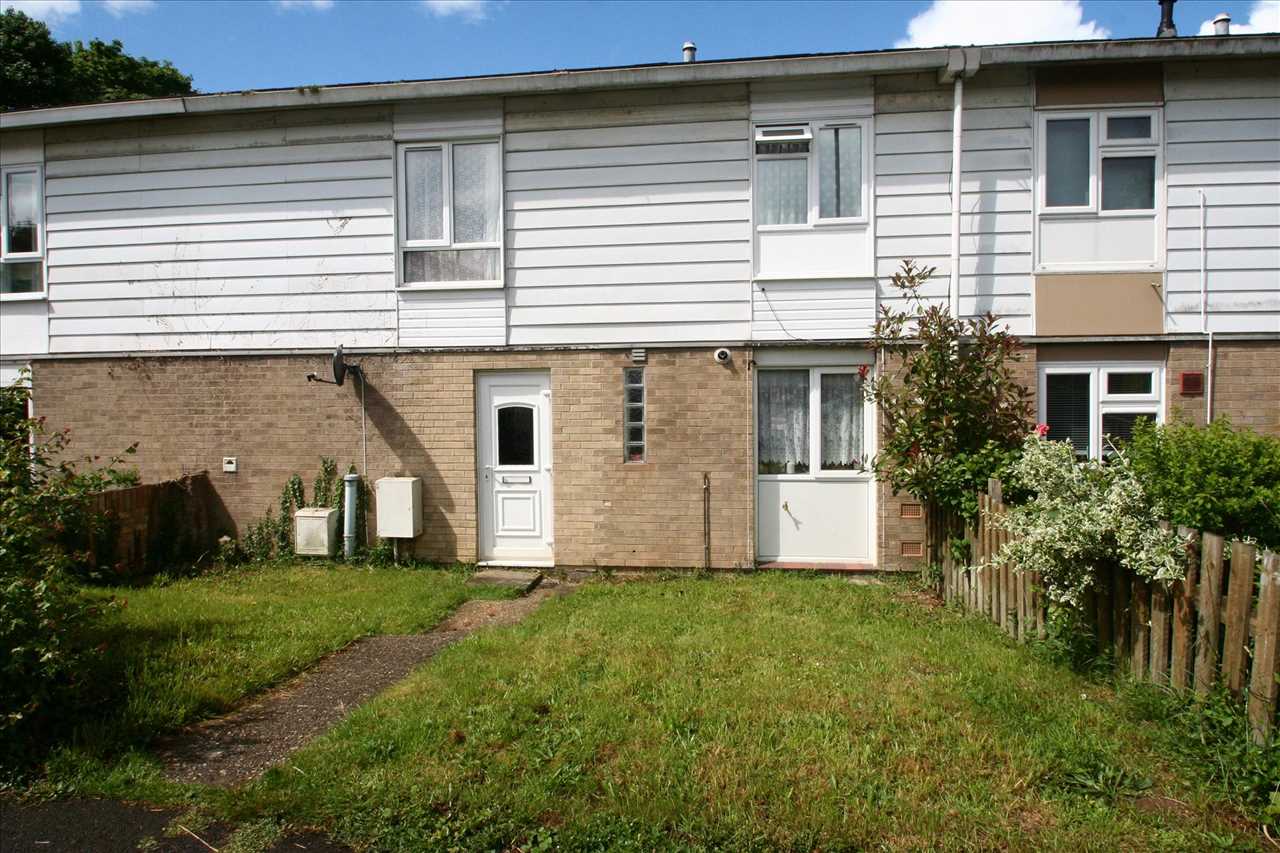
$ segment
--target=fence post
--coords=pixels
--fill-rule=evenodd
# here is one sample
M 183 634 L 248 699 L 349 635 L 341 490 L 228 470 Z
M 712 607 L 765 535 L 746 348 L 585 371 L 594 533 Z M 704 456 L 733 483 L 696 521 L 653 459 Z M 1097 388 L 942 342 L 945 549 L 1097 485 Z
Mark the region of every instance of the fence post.
M 1264 556 L 1264 564 L 1260 579 L 1253 665 L 1247 711 L 1254 741 L 1261 745 L 1268 741 L 1275 713 L 1278 684 L 1276 680 L 1280 627 L 1280 555 L 1268 551 Z
M 1170 591 L 1164 582 L 1157 581 L 1152 584 L 1151 597 L 1151 651 L 1149 665 L 1149 678 L 1152 683 L 1165 685 L 1169 683 L 1169 666 L 1171 607 Z
M 1113 645 L 1116 661 L 1121 667 L 1128 662 L 1131 620 L 1130 597 L 1131 586 L 1127 583 L 1119 566 L 1112 566 L 1113 613 Z
M 1173 592 L 1173 628 L 1170 667 L 1170 687 L 1184 691 L 1189 685 L 1192 669 L 1195 623 L 1195 604 L 1199 579 L 1199 532 L 1181 525 L 1177 533 L 1186 542 L 1186 570 L 1184 580 L 1175 582 Z
M 1225 623 L 1225 635 L 1223 651 L 1223 676 L 1227 687 L 1234 696 L 1240 696 L 1246 682 L 1249 636 L 1249 621 L 1254 583 L 1256 550 L 1254 546 L 1234 540 L 1231 544 L 1230 572 L 1226 605 L 1223 619 Z
M 990 501 L 989 510 L 992 520 L 990 545 L 992 558 L 998 554 L 1006 540 L 1005 532 L 998 519 L 1003 516 L 1002 483 L 998 478 L 989 478 L 987 488 Z M 992 621 L 999 624 L 999 612 L 1001 567 L 999 563 L 993 563 L 988 572 L 988 590 L 987 613 Z
M 975 611 L 982 612 L 986 603 L 987 585 L 987 576 L 985 565 L 989 555 L 989 542 L 990 500 L 988 496 L 980 491 L 977 495 L 978 512 L 975 522 L 976 546 L 971 560 L 975 568 L 976 594 Z
M 1221 613 L 1221 585 L 1223 561 L 1224 538 L 1206 531 L 1202 536 L 1201 573 L 1199 586 L 1198 627 L 1196 634 L 1196 653 L 1194 677 L 1194 684 L 1196 696 L 1204 696 L 1209 693 L 1218 674 L 1218 631 Z
M 1142 578 L 1135 575 L 1133 583 L 1133 623 L 1131 657 L 1132 673 L 1136 680 L 1146 680 L 1149 675 L 1149 656 L 1151 629 L 1151 589 L 1149 584 Z
M 1096 605 L 1096 619 L 1098 631 L 1098 650 L 1100 654 L 1105 652 L 1114 642 L 1114 616 L 1112 574 L 1112 568 L 1108 566 L 1095 567 Z

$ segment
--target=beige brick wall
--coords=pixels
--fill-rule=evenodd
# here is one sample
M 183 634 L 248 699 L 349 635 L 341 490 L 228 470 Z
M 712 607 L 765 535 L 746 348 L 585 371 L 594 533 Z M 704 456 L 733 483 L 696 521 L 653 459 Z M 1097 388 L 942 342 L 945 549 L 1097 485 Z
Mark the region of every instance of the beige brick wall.
M 712 563 L 719 568 L 751 565 L 752 500 L 750 388 L 746 351 L 737 351 L 729 368 L 715 364 L 710 349 L 649 351 L 648 461 L 624 465 L 622 445 L 622 368 L 630 362 L 626 353 L 599 351 L 369 355 L 352 357 L 366 370 L 368 471 L 370 479 L 403 473 L 424 478 L 425 533 L 416 543 L 416 552 L 430 559 L 472 561 L 476 558 L 475 421 L 475 370 L 543 368 L 551 372 L 553 395 L 556 560 L 562 565 L 683 567 L 701 565 L 703 557 L 702 473 L 711 477 Z M 300 473 L 309 490 L 321 456 L 336 457 L 341 468 L 361 462 L 361 423 L 358 381 L 339 387 L 305 382 L 308 371 L 327 376 L 327 358 L 298 356 L 248 356 L 38 361 L 33 375 L 37 411 L 56 427 L 71 427 L 76 454 L 112 454 L 138 441 L 135 463 L 145 483 L 206 469 L 231 518 L 241 529 L 273 506 L 286 479 Z M 239 472 L 223 474 L 221 457 L 237 456 Z
M 1280 341 L 1242 342 L 1215 342 L 1214 417 L 1226 415 L 1236 427 L 1247 427 L 1264 434 L 1280 436 Z M 1204 396 L 1182 396 L 1180 392 L 1180 373 L 1184 371 L 1206 373 L 1208 343 L 1190 342 L 1174 342 L 1169 345 L 1167 376 L 1168 411 L 1170 418 L 1204 425 L 1206 409 Z

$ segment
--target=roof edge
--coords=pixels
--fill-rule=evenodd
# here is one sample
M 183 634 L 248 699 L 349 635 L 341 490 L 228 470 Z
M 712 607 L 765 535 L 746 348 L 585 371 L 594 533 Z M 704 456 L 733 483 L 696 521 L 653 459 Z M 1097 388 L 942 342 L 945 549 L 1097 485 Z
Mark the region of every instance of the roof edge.
M 0 114 L 0 130 L 7 130 L 172 115 L 331 106 L 464 97 L 495 97 L 595 90 L 729 82 L 843 74 L 905 73 L 945 68 L 952 53 L 967 48 L 943 47 L 855 53 L 738 59 L 594 69 L 550 71 L 434 80 L 288 88 L 58 107 Z M 1067 62 L 1253 58 L 1280 56 L 1280 35 L 1254 35 L 1041 43 L 981 46 L 981 66 Z

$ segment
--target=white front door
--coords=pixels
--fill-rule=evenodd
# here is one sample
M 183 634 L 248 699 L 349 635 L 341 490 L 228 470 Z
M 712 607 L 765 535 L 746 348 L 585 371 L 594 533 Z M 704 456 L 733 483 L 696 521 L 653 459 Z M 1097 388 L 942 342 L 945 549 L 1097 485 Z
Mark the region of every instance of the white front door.
M 770 352 L 763 351 L 757 355 L 757 552 L 760 562 L 874 564 L 874 478 L 870 470 L 875 428 L 874 409 L 864 401 L 863 388 L 871 369 L 869 353 L 864 365 L 844 364 L 822 367 L 788 364 L 787 352 L 773 359 Z
M 479 555 L 481 562 L 532 565 L 549 564 L 553 559 L 551 418 L 550 375 L 545 372 L 512 372 L 508 373 L 479 374 L 477 388 L 477 443 L 479 526 Z

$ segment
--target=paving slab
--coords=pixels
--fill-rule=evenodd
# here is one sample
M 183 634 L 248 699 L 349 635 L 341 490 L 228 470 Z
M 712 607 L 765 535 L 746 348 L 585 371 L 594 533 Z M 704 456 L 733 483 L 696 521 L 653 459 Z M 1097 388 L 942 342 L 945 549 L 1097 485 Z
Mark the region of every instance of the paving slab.
M 468 579 L 467 584 L 473 586 L 491 586 L 515 589 L 525 595 L 539 585 L 545 576 L 539 571 L 491 568 L 477 571 Z

